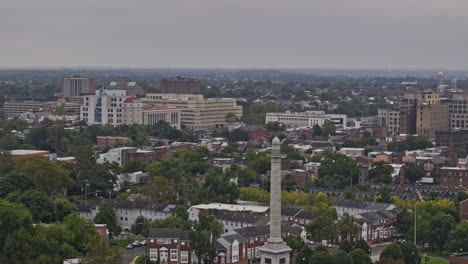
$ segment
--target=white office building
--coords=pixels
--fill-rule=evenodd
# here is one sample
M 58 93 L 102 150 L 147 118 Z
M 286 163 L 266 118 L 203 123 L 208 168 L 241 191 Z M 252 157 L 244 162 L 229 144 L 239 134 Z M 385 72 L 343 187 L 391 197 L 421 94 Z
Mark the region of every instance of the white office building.
M 274 113 L 266 113 L 266 123 L 275 122 L 283 124 L 289 127 L 312 127 L 315 125 L 323 126 L 325 120 L 329 120 L 333 122 L 337 128 L 346 128 L 347 116 L 339 114 L 327 114 L 323 111 L 308 111 L 304 112 L 296 112 Z

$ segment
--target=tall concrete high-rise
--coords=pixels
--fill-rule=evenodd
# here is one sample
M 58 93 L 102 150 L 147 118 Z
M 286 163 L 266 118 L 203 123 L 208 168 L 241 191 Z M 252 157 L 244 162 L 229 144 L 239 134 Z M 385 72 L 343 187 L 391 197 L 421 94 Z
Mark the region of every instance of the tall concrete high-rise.
M 271 161 L 271 175 L 270 198 L 270 236 L 266 243 L 260 248 L 261 264 L 290 264 L 290 254 L 291 250 L 281 238 L 281 160 L 283 156 L 280 151 L 280 140 L 276 137 L 272 140 Z
M 96 79 L 83 77 L 79 75 L 75 75 L 73 76 L 64 78 L 61 83 L 61 89 L 62 97 L 66 98 L 80 96 L 81 94 L 90 93 L 94 93 L 95 91 L 95 80 Z
M 176 77 L 174 78 L 166 78 L 161 80 L 160 83 L 160 89 L 161 93 L 168 94 L 201 94 L 200 85 L 198 80 L 194 79 L 184 78 L 180 77 Z

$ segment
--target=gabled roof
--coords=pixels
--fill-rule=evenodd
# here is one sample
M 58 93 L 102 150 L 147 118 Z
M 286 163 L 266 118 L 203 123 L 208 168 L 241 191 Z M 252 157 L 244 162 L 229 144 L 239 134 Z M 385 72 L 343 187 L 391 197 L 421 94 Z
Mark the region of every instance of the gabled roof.
M 149 230 L 149 233 L 148 238 L 156 238 L 172 239 L 189 240 L 189 231 L 178 228 L 153 228 Z
M 393 205 L 388 203 L 369 202 L 365 201 L 346 199 L 341 199 L 335 198 L 337 199 L 333 199 L 332 204 L 335 207 L 340 207 L 355 208 L 368 210 L 373 211 L 387 210 L 389 207 L 393 207 Z
M 293 217 L 297 215 L 302 209 L 290 206 L 282 206 L 281 209 L 281 215 L 284 216 L 289 216 Z M 265 212 L 269 214 L 270 210 L 271 209 L 269 209 Z
M 362 224 L 363 222 L 371 223 L 379 221 L 388 220 L 392 219 L 396 217 L 400 211 L 399 209 L 393 209 L 391 210 L 385 210 L 372 212 L 368 212 L 359 214 L 358 222 Z
M 89 201 L 86 205 L 82 204 L 77 205 L 79 211 L 88 211 L 93 208 L 97 206 L 102 202 L 108 203 L 110 205 L 115 209 L 134 209 L 153 210 L 159 212 L 164 212 L 169 213 L 175 210 L 176 205 L 170 204 L 164 204 L 155 202 L 139 201 L 120 200 L 112 199 L 104 199 L 101 201 Z
M 248 223 L 253 224 L 261 222 L 262 224 L 266 224 L 268 221 L 268 217 L 265 216 L 265 215 L 249 213 L 235 211 L 219 210 L 210 210 L 210 215 L 220 220 L 229 221 Z
M 256 225 L 258 226 L 254 226 L 237 229 L 233 230 L 233 231 L 241 236 L 246 239 L 257 237 L 265 236 L 269 236 L 270 230 L 270 225 Z M 297 226 L 293 226 L 289 224 L 285 223 L 281 223 L 281 233 L 284 234 L 300 235 L 300 234 L 303 230 L 301 227 Z

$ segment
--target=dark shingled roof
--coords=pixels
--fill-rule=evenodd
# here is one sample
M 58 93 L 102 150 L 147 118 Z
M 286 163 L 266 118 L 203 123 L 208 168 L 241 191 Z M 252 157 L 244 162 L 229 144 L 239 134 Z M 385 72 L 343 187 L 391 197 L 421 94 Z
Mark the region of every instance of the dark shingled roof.
M 284 216 L 290 216 L 292 217 L 297 215 L 302 209 L 290 206 L 282 206 L 281 209 L 281 215 Z M 269 208 L 266 212 L 268 215 L 270 211 L 270 209 Z
M 384 220 L 388 220 L 392 219 L 396 217 L 400 211 L 399 209 L 394 209 L 390 210 L 385 210 L 373 212 L 368 212 L 359 214 L 358 222 L 362 224 L 364 222 L 370 223 L 377 222 Z
M 264 215 L 249 213 L 235 211 L 219 210 L 210 210 L 209 214 L 216 218 L 220 220 L 229 221 L 248 223 L 252 224 L 261 223 L 265 224 L 268 223 L 268 217 Z
M 343 199 L 333 199 L 332 204 L 333 206 L 340 207 L 354 208 L 370 210 L 375 211 L 386 210 L 391 204 L 386 203 L 370 202 L 357 200 Z
M 153 228 L 149 230 L 149 233 L 148 238 L 164 238 L 166 239 L 171 238 L 183 240 L 188 240 L 189 238 L 189 231 L 180 229 L 181 228 Z
M 255 237 L 264 236 L 268 236 L 270 232 L 269 228 L 271 227 L 268 225 L 256 225 L 258 226 L 253 226 L 232 230 L 247 239 Z M 289 224 L 283 223 L 281 225 L 281 230 L 282 234 L 289 234 L 298 235 L 302 232 L 302 228 L 298 226 L 293 226 Z

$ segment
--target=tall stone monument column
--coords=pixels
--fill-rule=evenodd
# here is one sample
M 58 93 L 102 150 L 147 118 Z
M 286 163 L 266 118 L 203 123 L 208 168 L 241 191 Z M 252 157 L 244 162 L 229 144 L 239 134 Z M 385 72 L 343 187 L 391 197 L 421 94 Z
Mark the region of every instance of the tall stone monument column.
M 282 157 L 280 150 L 281 141 L 276 137 L 272 140 L 271 161 L 271 171 L 270 202 L 270 236 L 267 242 L 260 248 L 261 264 L 290 264 L 290 254 L 291 250 L 281 238 L 281 164 Z

